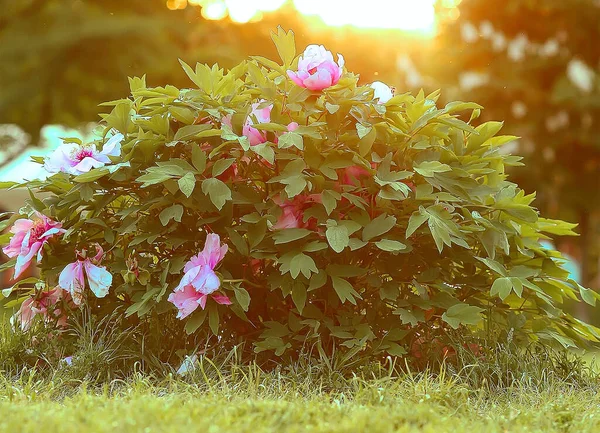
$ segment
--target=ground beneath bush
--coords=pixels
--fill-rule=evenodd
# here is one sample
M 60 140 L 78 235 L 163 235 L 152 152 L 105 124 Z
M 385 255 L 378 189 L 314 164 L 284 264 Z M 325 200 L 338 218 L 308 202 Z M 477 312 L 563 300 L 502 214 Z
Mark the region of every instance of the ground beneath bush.
M 428 432 L 546 432 L 600 432 L 600 397 L 596 386 L 583 387 L 566 384 L 546 384 L 543 388 L 521 385 L 503 390 L 473 389 L 449 379 L 428 377 L 366 381 L 358 380 L 348 382 L 344 390 L 328 391 L 323 388 L 323 382 L 264 380 L 258 376 L 242 375 L 237 379 L 209 380 L 200 384 L 173 379 L 159 385 L 142 378 L 126 382 L 116 381 L 97 387 L 76 384 L 36 381 L 32 375 L 10 383 L 6 378 L 0 388 L 0 432 L 112 432 L 237 432 Z

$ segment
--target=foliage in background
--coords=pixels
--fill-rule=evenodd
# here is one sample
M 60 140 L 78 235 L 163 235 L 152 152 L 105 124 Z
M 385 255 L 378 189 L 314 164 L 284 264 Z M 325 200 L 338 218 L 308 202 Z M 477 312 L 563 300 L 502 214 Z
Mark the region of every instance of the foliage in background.
M 488 0 L 463 0 L 459 7 L 461 18 L 444 26 L 436 41 L 435 62 L 428 58 L 416 58 L 420 70 L 439 86 L 447 90 L 446 96 L 452 98 L 468 98 L 486 106 L 485 119 L 501 118 L 507 120 L 506 131 L 521 137 L 518 150 L 524 155 L 527 170 L 515 170 L 516 180 L 525 190 L 538 190 L 538 205 L 547 216 L 579 222 L 579 248 L 569 247 L 574 241 L 564 239 L 562 247 L 570 250 L 582 266 L 582 284 L 600 288 L 600 87 L 600 51 L 595 41 L 600 38 L 600 8 L 596 0 L 553 1 L 533 0 L 492 1 Z
M 560 310 L 565 298 L 595 303 L 599 295 L 568 279 L 560 254 L 539 245 L 549 234 L 572 235 L 573 225 L 540 217 L 531 204 L 534 198 L 506 179 L 505 167 L 519 165 L 520 158 L 499 151 L 515 137 L 496 135 L 503 124 L 493 121 L 473 126 L 482 108 L 475 103 L 455 102 L 437 108 L 438 94 L 399 94 L 386 101 L 375 99 L 372 87 L 359 85 L 357 76 L 345 71 L 337 84 L 316 92 L 295 84 L 285 71 L 299 69 L 323 78 L 335 66 L 308 49 L 299 63 L 292 32 L 273 35 L 283 65 L 258 56 L 227 71 L 197 63 L 195 69 L 182 64 L 195 88 L 147 87 L 144 78 L 130 78 L 132 97 L 105 104 L 113 109 L 103 116 L 105 137 L 93 143 L 68 140 L 69 158 L 96 158 L 123 133 L 120 154 L 88 171 L 56 173 L 46 180 L 2 187 L 26 187 L 43 194 L 32 196 L 20 217 L 36 220 L 29 233 L 41 242 L 41 279 L 30 278 L 3 292 L 12 307 L 32 296 L 48 322 L 77 314 L 77 306 L 65 300 L 52 312 L 43 300 L 45 291 L 59 285 L 100 320 L 117 313 L 123 317 L 122 327 L 141 329 L 146 351 L 163 360 L 203 342 L 223 350 L 244 342 L 267 361 L 274 355 L 292 359 L 302 353 L 321 358 L 338 352 L 347 363 L 357 354 L 376 357 L 446 353 L 455 328 L 465 335 L 507 335 L 518 344 L 536 341 L 583 347 L 600 339 L 600 331 Z M 220 287 L 184 320 L 176 319 L 176 309 L 166 300 L 183 279 L 198 271 Z M 229 250 L 206 269 L 185 264 L 207 244 L 208 234 L 217 234 Z M 63 225 L 54 229 L 34 214 L 40 211 Z M 196 281 L 185 290 L 207 289 L 209 283 Z M 81 268 L 81 279 L 63 279 L 64 275 Z M 6 228 L 20 216 L 14 214 L 1 225 Z M 466 111 L 469 123 L 457 118 Z M 15 266 L 16 256 L 3 267 Z M 1 236 L 6 245 L 12 235 Z
M 0 97 L 0 123 L 15 123 L 35 137 L 45 124 L 59 124 L 78 127 L 83 122 L 97 121 L 98 102 L 118 97 L 127 91 L 127 82 L 124 77 L 148 73 L 156 83 L 174 79 L 173 72 L 178 66 L 174 59 L 190 57 L 229 63 L 236 47 L 230 43 L 227 51 L 219 51 L 223 33 L 217 26 L 207 22 L 197 27 L 197 17 L 192 10 L 178 12 L 168 11 L 163 0 L 89 0 L 83 1 L 61 0 L 26 0 L 17 2 L 2 0 L 0 6 L 2 13 L 0 17 L 0 81 L 3 85 Z

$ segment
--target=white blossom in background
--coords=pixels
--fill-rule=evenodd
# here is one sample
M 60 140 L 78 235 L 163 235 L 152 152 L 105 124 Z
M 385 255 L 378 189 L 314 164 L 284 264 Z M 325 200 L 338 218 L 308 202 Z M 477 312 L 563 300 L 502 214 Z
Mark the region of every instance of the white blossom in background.
M 477 28 L 470 22 L 466 22 L 461 25 L 461 36 L 464 42 L 469 43 L 473 43 L 477 41 L 479 36 L 479 32 Z
M 527 106 L 521 101 L 514 101 L 511 107 L 511 110 L 514 117 L 518 119 L 525 117 L 527 113 Z
M 557 55 L 559 52 L 560 46 L 558 40 L 554 39 L 548 39 L 539 49 L 539 54 L 542 56 L 547 57 L 551 57 Z
M 489 82 L 489 76 L 487 73 L 483 73 L 471 71 L 460 73 L 459 78 L 459 85 L 462 90 L 468 91 L 486 84 Z
M 569 123 L 569 116 L 566 111 L 562 110 L 555 115 L 550 117 L 546 118 L 545 125 L 546 123 L 546 129 L 550 132 L 554 132 L 564 128 L 568 127 Z
M 491 39 L 495 33 L 494 28 L 491 22 L 486 20 L 481 23 L 479 29 L 480 35 L 485 39 Z
M 507 41 L 505 35 L 501 32 L 497 32 L 492 35 L 491 39 L 492 45 L 493 50 L 497 52 L 505 50 L 507 45 Z
M 588 93 L 593 90 L 595 78 L 595 74 L 593 70 L 586 64 L 582 61 L 578 59 L 572 59 L 567 68 L 567 76 L 572 83 L 580 90 L 583 92 Z
M 415 66 L 412 60 L 408 55 L 405 54 L 398 57 L 396 63 L 398 70 L 404 72 L 406 77 L 406 84 L 410 87 L 420 87 L 423 83 L 423 79 L 421 75 Z
M 523 32 L 514 39 L 508 43 L 508 57 L 512 60 L 516 62 L 523 60 L 525 56 L 526 50 L 529 44 L 529 40 L 527 36 Z

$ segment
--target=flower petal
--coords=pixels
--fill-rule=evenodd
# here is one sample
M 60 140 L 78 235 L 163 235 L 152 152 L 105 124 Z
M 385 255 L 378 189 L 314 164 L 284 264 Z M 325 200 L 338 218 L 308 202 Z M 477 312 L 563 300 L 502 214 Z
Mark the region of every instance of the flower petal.
M 90 289 L 98 298 L 102 298 L 106 296 L 112 283 L 112 275 L 107 271 L 105 267 L 93 265 L 88 258 L 83 263 L 86 273 Z

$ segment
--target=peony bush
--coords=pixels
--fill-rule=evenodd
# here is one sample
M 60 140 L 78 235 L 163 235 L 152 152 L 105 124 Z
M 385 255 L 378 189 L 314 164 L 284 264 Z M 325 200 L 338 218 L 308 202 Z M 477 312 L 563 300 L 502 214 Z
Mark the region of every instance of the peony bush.
M 475 126 L 482 106 L 460 101 L 437 107 L 438 94 L 397 93 L 381 81 L 366 86 L 323 46 L 311 45 L 297 57 L 293 34 L 280 29 L 273 35 L 282 63 L 255 56 L 228 71 L 215 66 L 182 64 L 193 88 L 147 87 L 144 77 L 130 79 L 131 97 L 103 104 L 111 110 L 102 116 L 102 137 L 89 144 L 70 138 L 46 160 L 36 158 L 51 175 L 44 181 L 0 185 L 4 188 L 29 188 L 32 197 L 17 215 L 4 215 L 9 232 L 1 238 L 15 278 L 37 263 L 40 276 L 27 278 L 2 292 L 8 306 L 17 309 L 13 322 L 24 330 L 39 322 L 60 332 L 86 308 L 100 318 L 120 313 L 124 326 L 140 326 L 154 355 L 166 359 L 175 351 L 207 340 L 212 347 L 229 348 L 240 343 L 265 356 L 293 357 L 314 350 L 373 356 L 421 356 L 427 348 L 443 347 L 456 332 L 478 336 L 507 334 L 521 342 L 540 341 L 581 347 L 600 340 L 600 330 L 567 314 L 561 307 L 565 300 L 581 300 L 594 305 L 599 295 L 568 278 L 561 255 L 539 244 L 553 235 L 574 235 L 573 224 L 542 218 L 531 204 L 535 198 L 507 179 L 504 167 L 520 165 L 519 157 L 501 153 L 501 147 L 516 137 L 497 135 L 503 124 L 494 121 Z

